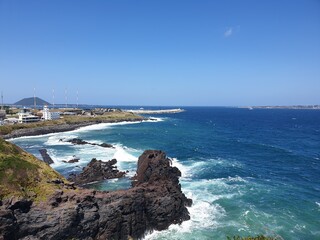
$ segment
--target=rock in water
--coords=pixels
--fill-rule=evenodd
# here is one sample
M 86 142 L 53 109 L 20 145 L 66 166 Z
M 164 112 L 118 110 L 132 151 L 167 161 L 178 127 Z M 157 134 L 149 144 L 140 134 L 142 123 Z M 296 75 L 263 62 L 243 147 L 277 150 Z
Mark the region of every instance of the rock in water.
M 89 144 L 87 145 L 100 146 L 106 148 L 114 148 L 114 146 L 110 144 L 106 143 L 99 144 L 95 143 L 91 143 L 81 139 L 77 138 L 73 138 L 73 139 L 68 140 L 65 142 L 69 142 L 75 145 L 82 145 Z
M 124 176 L 126 172 L 123 172 L 119 171 L 115 165 L 118 161 L 115 159 L 110 160 L 106 162 L 93 158 L 90 163 L 86 166 L 80 174 L 71 174 L 68 179 L 68 180 L 73 182 L 78 185 L 82 185 L 88 183 L 96 181 L 99 181 L 107 179 L 120 178 Z
M 100 146 L 106 148 L 114 148 L 114 146 L 110 144 L 106 143 L 101 143 L 103 144 L 97 144 Z
M 50 240 L 57 239 L 137 239 L 143 237 L 145 233 L 154 230 L 164 230 L 171 224 L 178 224 L 190 218 L 186 207 L 191 204 L 192 200 L 186 198 L 182 192 L 178 179 L 181 174 L 177 168 L 171 166 L 171 162 L 162 151 L 145 151 L 139 158 L 137 171 L 133 189 L 105 192 L 82 189 L 75 190 L 63 188 L 48 197 L 45 202 L 32 202 L 21 199 L 15 200 L 9 199 L 0 201 L 0 235 L 4 239 L 46 239 Z
M 50 156 L 48 154 L 46 149 L 40 149 L 39 151 L 43 159 L 43 161 L 50 165 L 51 164 L 55 163 L 54 162 Z
M 81 139 L 75 138 L 71 139 L 66 141 L 76 145 L 81 145 L 88 144 L 90 143 Z
M 74 163 L 79 162 L 80 158 L 74 157 L 72 159 L 68 160 L 62 160 L 62 162 L 67 163 Z

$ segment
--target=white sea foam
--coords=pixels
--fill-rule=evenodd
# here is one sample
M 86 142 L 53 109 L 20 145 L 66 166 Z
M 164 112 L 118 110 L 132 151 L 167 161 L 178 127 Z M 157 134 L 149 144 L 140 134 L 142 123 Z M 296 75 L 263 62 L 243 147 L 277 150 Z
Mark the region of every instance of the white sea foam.
M 80 158 L 79 162 L 71 164 L 71 165 L 84 167 L 90 162 L 92 158 L 96 158 L 103 161 L 107 161 L 114 158 L 117 159 L 117 167 L 121 170 L 132 170 L 132 166 L 127 167 L 130 162 L 134 164 L 137 162 L 138 158 L 142 151 L 137 149 L 127 147 L 120 144 L 113 144 L 115 148 L 104 148 L 99 146 L 93 145 L 74 145 L 70 143 L 65 144 L 71 145 L 68 151 L 61 151 L 50 148 L 47 149 L 49 154 L 54 161 L 53 168 L 59 168 L 65 166 L 71 166 L 70 163 L 62 162 L 70 160 L 75 156 Z M 47 145 L 52 146 L 61 144 L 57 138 L 48 139 Z M 128 173 L 129 176 L 133 176 L 135 173 L 133 171 Z M 75 170 L 79 170 L 76 167 Z M 135 164 L 134 167 L 135 170 Z
M 59 152 L 59 151 L 52 149 L 47 149 L 47 151 L 49 155 L 52 159 L 54 163 L 50 167 L 57 168 L 64 166 L 70 166 L 70 164 L 68 163 L 64 163 L 63 161 L 69 160 L 73 158 L 73 155 L 62 153 Z
M 151 119 L 149 119 L 141 121 L 133 121 L 135 122 L 129 121 L 125 121 L 114 123 L 100 123 L 82 127 L 79 128 L 74 130 L 63 132 L 51 133 L 39 135 L 31 136 L 25 136 L 14 138 L 7 139 L 10 141 L 12 140 L 21 139 L 36 138 L 52 136 L 56 135 L 60 135 L 64 133 L 68 133 L 67 134 L 72 132 L 76 133 L 77 132 L 86 132 L 91 131 L 100 130 L 112 127 L 113 126 L 121 125 L 138 124 L 142 122 L 160 122 L 165 120 L 165 118 L 154 117 Z
M 95 158 L 103 160 L 110 160 L 112 157 L 115 151 L 115 149 L 111 148 L 103 148 L 99 146 L 86 144 L 88 145 L 74 145 L 75 153 L 75 155 L 79 154 L 79 157 L 83 156 L 81 157 L 87 158 L 91 160 L 91 158 Z
M 73 132 L 82 132 L 95 131 L 110 128 L 114 126 L 124 125 L 137 124 L 141 123 L 142 122 L 157 122 L 164 121 L 164 119 L 162 118 L 154 118 L 150 119 L 141 121 L 125 121 L 114 123 L 100 123 L 83 127 L 80 128 L 72 131 Z M 153 119 L 155 120 L 152 120 Z
M 59 134 L 56 134 L 48 137 L 47 141 L 43 144 L 48 146 L 65 145 L 71 145 L 73 144 L 65 141 L 67 139 L 77 138 L 79 136 L 75 135 L 71 135 L 70 133 L 63 133 Z
M 117 178 L 113 178 L 115 179 L 109 179 L 108 182 L 113 183 L 117 182 L 119 179 Z
M 55 135 L 60 133 L 48 133 L 50 134 L 45 134 L 30 136 L 24 136 L 13 138 L 8 139 L 8 141 L 23 139 L 27 139 L 38 138 L 50 136 Z
M 151 119 L 144 120 L 141 122 L 160 122 L 165 121 L 165 118 L 156 117 L 152 117 Z
M 230 177 L 227 178 L 228 182 L 242 182 L 246 183 L 248 181 L 244 179 L 239 176 L 233 177 L 228 176 Z
M 239 162 L 233 159 L 214 158 L 210 158 L 208 159 L 202 159 L 200 160 L 207 162 L 205 163 L 209 163 L 214 166 L 224 166 L 229 167 L 227 166 L 241 168 L 243 167 L 242 163 Z
M 149 234 L 145 238 L 145 240 L 157 239 L 158 237 L 165 238 L 176 239 L 176 238 L 180 239 L 182 234 L 186 233 L 190 233 L 198 229 L 208 229 L 217 228 L 219 225 L 219 220 L 227 214 L 224 208 L 218 204 L 213 202 L 215 199 L 213 193 L 210 197 L 197 193 L 195 193 L 189 189 L 184 188 L 183 191 L 187 197 L 193 200 L 192 206 L 188 208 L 190 215 L 190 220 L 182 222 L 182 224 L 178 225 L 172 224 L 167 230 L 163 231 L 155 231 Z
M 226 222 L 222 220 L 227 214 L 226 210 L 216 201 L 222 199 L 232 199 L 242 194 L 241 189 L 248 181 L 238 176 L 233 177 L 210 179 L 198 179 L 200 180 L 191 179 L 194 172 L 200 171 L 207 163 L 203 161 L 197 162 L 186 161 L 190 165 L 185 165 L 174 157 L 172 160 L 172 165 L 178 167 L 182 173 L 182 177 L 180 181 L 182 185 L 182 190 L 188 198 L 192 198 L 193 202 L 192 206 L 188 208 L 190 215 L 190 220 L 186 221 L 179 225 L 171 225 L 168 230 L 162 231 L 155 231 L 149 234 L 144 238 L 147 240 L 160 238 L 163 239 L 184 239 L 187 234 L 193 233 L 198 230 L 207 229 L 212 229 L 222 227 Z M 214 162 L 220 164 L 225 164 L 225 161 L 218 160 Z M 247 215 L 250 211 L 247 211 L 243 214 Z M 229 223 L 233 225 L 237 223 Z
M 181 174 L 181 177 L 185 178 L 190 177 L 191 177 L 191 175 L 190 171 L 191 167 L 188 167 L 180 163 L 177 159 L 178 158 L 171 158 L 172 164 L 172 166 L 176 167 L 180 170 Z
M 320 208 L 320 202 L 315 202 L 319 208 Z
M 199 169 L 199 168 L 204 166 L 205 164 L 206 163 L 201 161 L 199 162 L 194 162 L 189 165 L 184 165 L 176 158 L 171 158 L 172 162 L 172 166 L 176 167 L 180 170 L 182 179 L 183 178 L 187 178 L 185 179 L 192 177 L 192 176 L 195 171 L 195 169 Z
M 130 122 L 122 121 L 124 122 L 110 123 L 101 123 L 90 125 L 89 126 L 81 127 L 78 129 L 71 131 L 72 132 L 80 133 L 81 132 L 95 131 L 100 130 L 106 129 L 112 127 L 112 126 L 123 125 L 136 124 L 141 122 Z
M 36 148 L 41 149 L 43 146 L 39 144 L 35 144 L 33 145 L 25 146 L 22 148 L 27 149 L 35 149 Z
M 127 151 L 126 151 L 125 147 L 124 147 L 120 144 L 115 144 L 115 152 L 113 156 L 113 158 L 117 159 L 118 162 L 136 162 L 138 159 L 139 158 L 131 154 Z

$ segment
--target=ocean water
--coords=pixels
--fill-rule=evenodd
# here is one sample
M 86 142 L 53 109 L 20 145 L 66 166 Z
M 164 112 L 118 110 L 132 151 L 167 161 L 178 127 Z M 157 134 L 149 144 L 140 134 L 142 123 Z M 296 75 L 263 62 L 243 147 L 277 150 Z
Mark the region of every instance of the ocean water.
M 108 160 L 114 158 L 118 159 L 118 169 L 129 170 L 129 177 L 134 175 L 138 156 L 146 149 L 160 149 L 165 151 L 182 173 L 181 181 L 183 192 L 194 201 L 189 210 L 192 219 L 179 225 L 171 225 L 168 230 L 147 234 L 146 239 L 224 239 L 228 236 L 238 235 L 243 236 L 262 234 L 273 236 L 279 235 L 284 239 L 320 239 L 320 110 L 256 109 L 252 110 L 236 108 L 187 107 L 184 113 L 152 116 L 158 120 L 137 123 L 99 124 L 64 133 L 58 133 L 32 137 L 24 137 L 10 140 L 40 158 L 39 148 L 47 148 L 55 163 L 51 166 L 67 177 L 70 172 L 77 172 L 93 158 Z M 131 187 L 128 178 L 112 180 L 87 185 L 102 190 L 123 189 Z M 76 137 L 91 142 L 99 143 L 106 142 L 115 145 L 115 150 L 89 145 L 78 146 L 59 141 L 59 139 L 67 139 Z M 71 159 L 73 155 L 80 157 L 80 162 L 72 165 L 61 161 Z

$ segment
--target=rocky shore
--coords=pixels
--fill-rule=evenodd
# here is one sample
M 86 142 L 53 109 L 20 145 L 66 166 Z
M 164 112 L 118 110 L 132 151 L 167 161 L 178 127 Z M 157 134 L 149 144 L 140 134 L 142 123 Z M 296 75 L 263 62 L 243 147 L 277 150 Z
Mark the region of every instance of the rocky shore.
M 46 126 L 35 127 L 29 128 L 17 129 L 8 134 L 4 135 L 0 135 L 1 138 L 6 139 L 15 138 L 25 136 L 33 136 L 46 134 L 59 132 L 63 132 L 75 130 L 81 127 L 102 123 L 108 123 L 125 122 L 123 121 L 130 122 L 137 122 L 144 120 L 143 118 L 137 120 L 137 118 L 126 118 L 128 119 L 123 119 L 117 120 L 117 119 L 105 121 L 95 121 L 68 123 L 54 125 Z
M 171 166 L 171 162 L 162 151 L 150 150 L 146 151 L 139 157 L 136 175 L 131 189 L 108 192 L 104 192 L 78 188 L 61 178 L 56 179 L 57 173 L 53 172 L 49 174 L 49 165 L 35 162 L 35 158 L 9 143 L 2 144 L 8 153 L 17 154 L 22 157 L 30 156 L 29 162 L 41 169 L 47 169 L 44 171 L 30 166 L 29 171 L 34 171 L 29 177 L 36 181 L 45 180 L 37 177 L 36 173 L 45 173 L 47 183 L 54 187 L 55 191 L 44 199 L 39 199 L 14 196 L 8 197 L 8 195 L 0 200 L 0 239 L 50 239 L 131 239 L 138 239 L 142 237 L 148 232 L 154 230 L 164 230 L 172 224 L 178 224 L 190 218 L 186 207 L 192 205 L 192 200 L 187 198 L 182 192 L 179 182 L 180 170 Z M 16 181 L 3 186 L 13 188 Z M 35 186 L 34 190 L 43 187 L 43 185 Z M 21 189 L 16 188 L 17 195 Z

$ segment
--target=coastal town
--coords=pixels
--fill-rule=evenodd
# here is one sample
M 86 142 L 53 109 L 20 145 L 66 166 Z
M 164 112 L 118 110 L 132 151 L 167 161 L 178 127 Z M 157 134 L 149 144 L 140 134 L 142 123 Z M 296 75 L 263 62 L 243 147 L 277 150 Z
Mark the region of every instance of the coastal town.
M 184 112 L 185 110 L 180 108 L 166 109 L 168 108 L 156 109 L 149 109 L 139 108 L 138 110 L 130 109 L 124 109 L 109 107 L 95 107 L 87 105 L 69 104 L 51 104 L 44 100 L 37 97 L 32 97 L 28 98 L 25 98 L 13 104 L 3 104 L 3 99 L 0 110 L 0 138 L 7 139 L 24 136 L 29 136 L 59 132 L 71 131 L 81 127 L 102 123 L 129 122 L 137 122 L 145 120 L 154 121 L 155 119 L 149 116 L 155 114 L 172 114 Z
M 141 121 L 147 118 L 129 112 L 123 111 L 117 108 L 106 108 L 100 107 L 96 108 L 84 107 L 80 107 L 77 105 L 53 105 L 39 98 L 28 98 L 18 102 L 20 104 L 4 105 L 2 102 L 0 113 L 0 137 L 5 139 L 22 136 L 27 136 L 57 132 L 69 131 L 81 127 L 99 123 L 108 123 L 126 121 Z M 34 103 L 33 105 L 29 103 Z
M 51 108 L 47 105 L 45 105 L 41 108 L 37 107 L 38 108 L 32 108 L 28 106 L 21 107 L 17 106 L 3 107 L 0 111 L 0 125 L 8 125 L 22 123 L 33 123 L 43 121 L 57 120 L 65 117 L 66 116 L 89 116 L 93 117 L 97 116 L 101 116 L 107 113 L 116 112 L 122 112 L 122 110 L 114 108 L 96 108 L 92 109 L 74 108 Z

